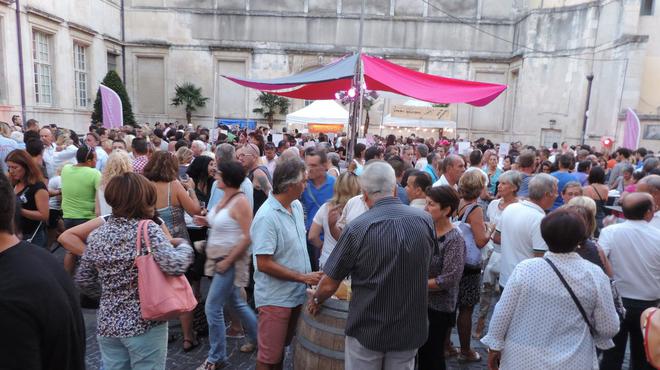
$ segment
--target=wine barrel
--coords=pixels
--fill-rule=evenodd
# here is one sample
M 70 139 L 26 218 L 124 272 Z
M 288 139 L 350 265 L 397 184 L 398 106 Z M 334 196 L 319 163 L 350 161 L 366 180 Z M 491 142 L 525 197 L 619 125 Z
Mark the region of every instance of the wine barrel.
M 345 336 L 344 332 L 348 311 L 348 302 L 332 298 L 325 301 L 316 316 L 311 316 L 304 307 L 298 323 L 297 332 L 294 348 L 294 370 L 311 370 L 315 369 L 332 370 L 344 370 L 344 350 Z

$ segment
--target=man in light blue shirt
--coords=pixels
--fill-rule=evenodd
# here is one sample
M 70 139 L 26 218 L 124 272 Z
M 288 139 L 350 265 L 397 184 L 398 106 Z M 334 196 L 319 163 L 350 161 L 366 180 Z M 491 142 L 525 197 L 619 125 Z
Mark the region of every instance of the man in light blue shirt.
M 303 208 L 299 200 L 306 183 L 304 163 L 297 157 L 279 163 L 274 172 L 272 193 L 259 209 L 254 218 L 250 232 L 252 243 L 253 260 L 255 268 L 254 278 L 255 282 L 254 296 L 256 306 L 259 312 L 258 323 L 258 337 L 257 368 L 281 368 L 285 346 L 289 344 L 295 332 L 295 325 L 306 297 L 307 286 L 317 284 L 322 274 L 321 272 L 312 272 L 306 248 L 306 235 Z
M 9 153 L 14 150 L 19 149 L 17 142 L 12 139 L 4 137 L 5 136 L 0 135 L 0 169 L 3 173 L 7 174 L 7 167 L 5 161 L 6 158 Z

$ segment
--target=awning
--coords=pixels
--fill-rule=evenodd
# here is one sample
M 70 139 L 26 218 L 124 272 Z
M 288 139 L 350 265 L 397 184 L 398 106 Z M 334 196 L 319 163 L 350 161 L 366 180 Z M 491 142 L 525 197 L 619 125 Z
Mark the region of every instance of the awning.
M 287 124 L 330 124 L 334 125 L 339 124 L 344 125 L 348 123 L 349 117 L 349 113 L 344 107 L 332 100 L 318 100 L 297 111 L 287 114 L 286 119 Z
M 477 106 L 487 105 L 506 89 L 506 85 L 470 81 L 448 78 L 414 71 L 379 58 L 362 54 L 354 54 L 317 69 L 285 77 L 267 80 L 251 79 L 245 79 L 229 76 L 225 77 L 241 85 L 279 95 L 288 97 L 313 100 L 328 99 L 333 99 L 336 92 L 343 90 L 348 90 L 351 86 L 356 64 L 360 59 L 363 65 L 363 71 L 365 83 L 368 90 L 388 91 L 420 100 L 435 103 L 465 103 Z

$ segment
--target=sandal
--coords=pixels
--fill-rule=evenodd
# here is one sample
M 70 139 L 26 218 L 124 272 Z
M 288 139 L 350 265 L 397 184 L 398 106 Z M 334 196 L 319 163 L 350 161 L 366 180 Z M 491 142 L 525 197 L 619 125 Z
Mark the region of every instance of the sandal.
M 458 358 L 457 359 L 459 363 L 473 362 L 477 362 L 481 361 L 481 357 L 479 353 L 473 350 L 471 350 L 469 354 L 466 354 L 462 352 L 458 354 Z
M 252 343 L 248 342 L 249 343 L 246 343 L 239 348 L 239 351 L 243 353 L 250 353 L 255 351 L 256 347 L 256 345 Z
M 199 341 L 190 340 L 188 339 L 184 339 L 183 342 L 183 351 L 187 353 L 198 347 L 200 345 Z M 186 343 L 188 343 L 191 345 L 187 346 L 186 347 Z
M 444 350 L 445 358 L 448 358 L 458 356 L 459 354 L 460 353 L 458 349 L 452 346 L 447 348 Z
M 227 364 L 226 362 L 220 363 L 218 364 L 210 362 L 208 360 L 204 360 L 206 361 L 195 370 L 216 370 L 224 368 Z

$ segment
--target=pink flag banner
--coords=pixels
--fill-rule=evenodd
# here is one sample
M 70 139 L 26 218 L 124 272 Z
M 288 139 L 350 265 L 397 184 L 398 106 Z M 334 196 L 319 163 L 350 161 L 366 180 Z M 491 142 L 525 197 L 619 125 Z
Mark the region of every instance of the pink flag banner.
M 100 88 L 103 117 L 103 126 L 106 128 L 120 128 L 123 124 L 123 111 L 121 99 L 115 91 L 101 84 Z
M 633 150 L 638 149 L 641 132 L 641 128 L 639 119 L 635 112 L 629 107 L 626 112 L 626 120 L 624 130 L 623 147 Z

